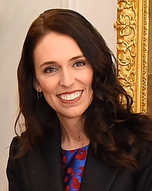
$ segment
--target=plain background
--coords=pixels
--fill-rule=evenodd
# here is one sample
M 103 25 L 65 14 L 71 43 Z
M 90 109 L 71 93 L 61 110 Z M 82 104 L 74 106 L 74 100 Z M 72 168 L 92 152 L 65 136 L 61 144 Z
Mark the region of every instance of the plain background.
M 22 46 L 25 36 L 30 25 L 33 20 L 38 17 L 40 13 L 47 9 L 54 8 L 68 8 L 76 10 L 85 16 L 100 32 L 103 36 L 116 56 L 116 42 L 117 36 L 116 31 L 113 26 L 116 21 L 117 12 L 117 0 L 63 0 L 42 0 L 44 1 L 32 0 L 29 1 L 25 0 L 0 0 L 0 191 L 7 191 L 7 181 L 5 171 L 8 158 L 9 146 L 12 138 L 15 134 L 13 129 L 15 120 L 18 110 L 18 102 L 17 85 L 16 72 L 21 53 Z

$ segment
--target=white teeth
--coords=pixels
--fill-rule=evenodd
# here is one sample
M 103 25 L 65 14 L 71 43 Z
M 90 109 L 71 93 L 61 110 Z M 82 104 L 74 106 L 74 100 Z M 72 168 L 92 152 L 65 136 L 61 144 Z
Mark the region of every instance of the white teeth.
M 70 94 L 63 94 L 58 96 L 62 99 L 65 100 L 69 101 L 72 100 L 73 100 L 79 97 L 80 96 L 82 91 L 80 91 Z

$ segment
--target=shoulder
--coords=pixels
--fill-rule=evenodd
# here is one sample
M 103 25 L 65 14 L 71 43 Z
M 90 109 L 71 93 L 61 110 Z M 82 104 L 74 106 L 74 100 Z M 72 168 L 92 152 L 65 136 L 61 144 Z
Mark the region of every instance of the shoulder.
M 10 145 L 13 146 L 18 146 L 20 141 L 19 142 L 19 138 L 20 137 L 17 136 L 13 137 L 13 138 Z
M 18 138 L 17 136 L 13 138 L 10 145 L 10 150 L 9 148 L 10 152 L 9 150 L 9 155 L 15 157 L 15 156 L 18 152 L 21 145 L 19 137 Z
M 59 133 L 55 133 L 53 134 L 49 132 L 48 131 L 47 137 L 38 144 L 36 145 L 30 145 L 26 150 L 25 145 L 27 141 L 28 144 L 28 140 L 21 136 L 16 136 L 12 139 L 9 150 L 9 156 L 10 158 L 23 159 L 27 157 L 25 156 L 31 155 L 35 153 L 37 153 L 41 151 L 42 150 L 50 149 L 54 150 L 56 148 L 60 146 L 60 142 L 61 140 L 60 135 Z
M 147 143 L 147 144 L 143 146 L 143 147 L 139 152 L 136 157 L 138 161 L 139 167 L 135 174 L 136 174 L 136 178 L 137 190 L 142 191 L 148 191 L 152 190 L 152 143 Z
M 143 165 L 147 163 L 149 162 L 147 161 L 152 161 L 152 121 L 147 115 L 141 114 L 135 114 L 130 118 L 129 122 L 131 126 L 132 133 L 134 136 L 134 148 L 136 148 L 138 152 L 137 153 L 136 158 L 139 163 L 139 164 Z
M 144 142 L 141 149 L 140 150 L 136 156 L 137 161 L 139 162 L 140 166 L 143 166 L 147 164 L 150 165 L 148 164 L 152 164 L 152 142 L 147 142 L 149 141 L 145 142 Z
M 14 182 L 18 182 L 19 183 L 14 186 L 17 187 L 13 190 L 21 190 L 21 188 L 19 189 L 17 188 L 21 186 L 21 182 L 20 179 L 21 175 L 19 169 L 18 158 L 17 160 L 16 156 L 20 147 L 20 141 L 18 137 L 17 136 L 13 138 L 10 145 L 9 153 L 9 157 L 7 163 L 6 171 L 9 183 L 9 187 L 11 187 Z

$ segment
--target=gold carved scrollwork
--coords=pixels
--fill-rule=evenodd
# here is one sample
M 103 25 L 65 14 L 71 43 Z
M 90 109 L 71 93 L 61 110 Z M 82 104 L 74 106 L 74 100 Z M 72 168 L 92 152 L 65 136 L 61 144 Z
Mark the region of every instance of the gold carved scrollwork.
M 133 111 L 147 113 L 147 69 L 148 47 L 148 0 L 118 0 L 117 17 L 117 21 L 115 25 L 117 32 L 117 50 L 118 72 L 118 78 L 129 95 L 131 95 L 134 101 L 133 106 Z

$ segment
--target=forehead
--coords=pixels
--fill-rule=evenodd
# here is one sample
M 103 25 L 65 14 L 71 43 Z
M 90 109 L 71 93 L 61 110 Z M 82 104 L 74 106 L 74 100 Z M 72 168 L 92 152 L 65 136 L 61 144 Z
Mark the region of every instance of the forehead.
M 34 53 L 34 58 L 36 59 L 37 57 L 46 56 L 55 56 L 59 57 L 61 55 L 72 56 L 76 56 L 72 54 L 82 54 L 82 52 L 75 40 L 70 37 L 63 34 L 60 34 L 55 32 L 51 32 L 47 34 L 38 42 L 38 43 L 35 48 Z

